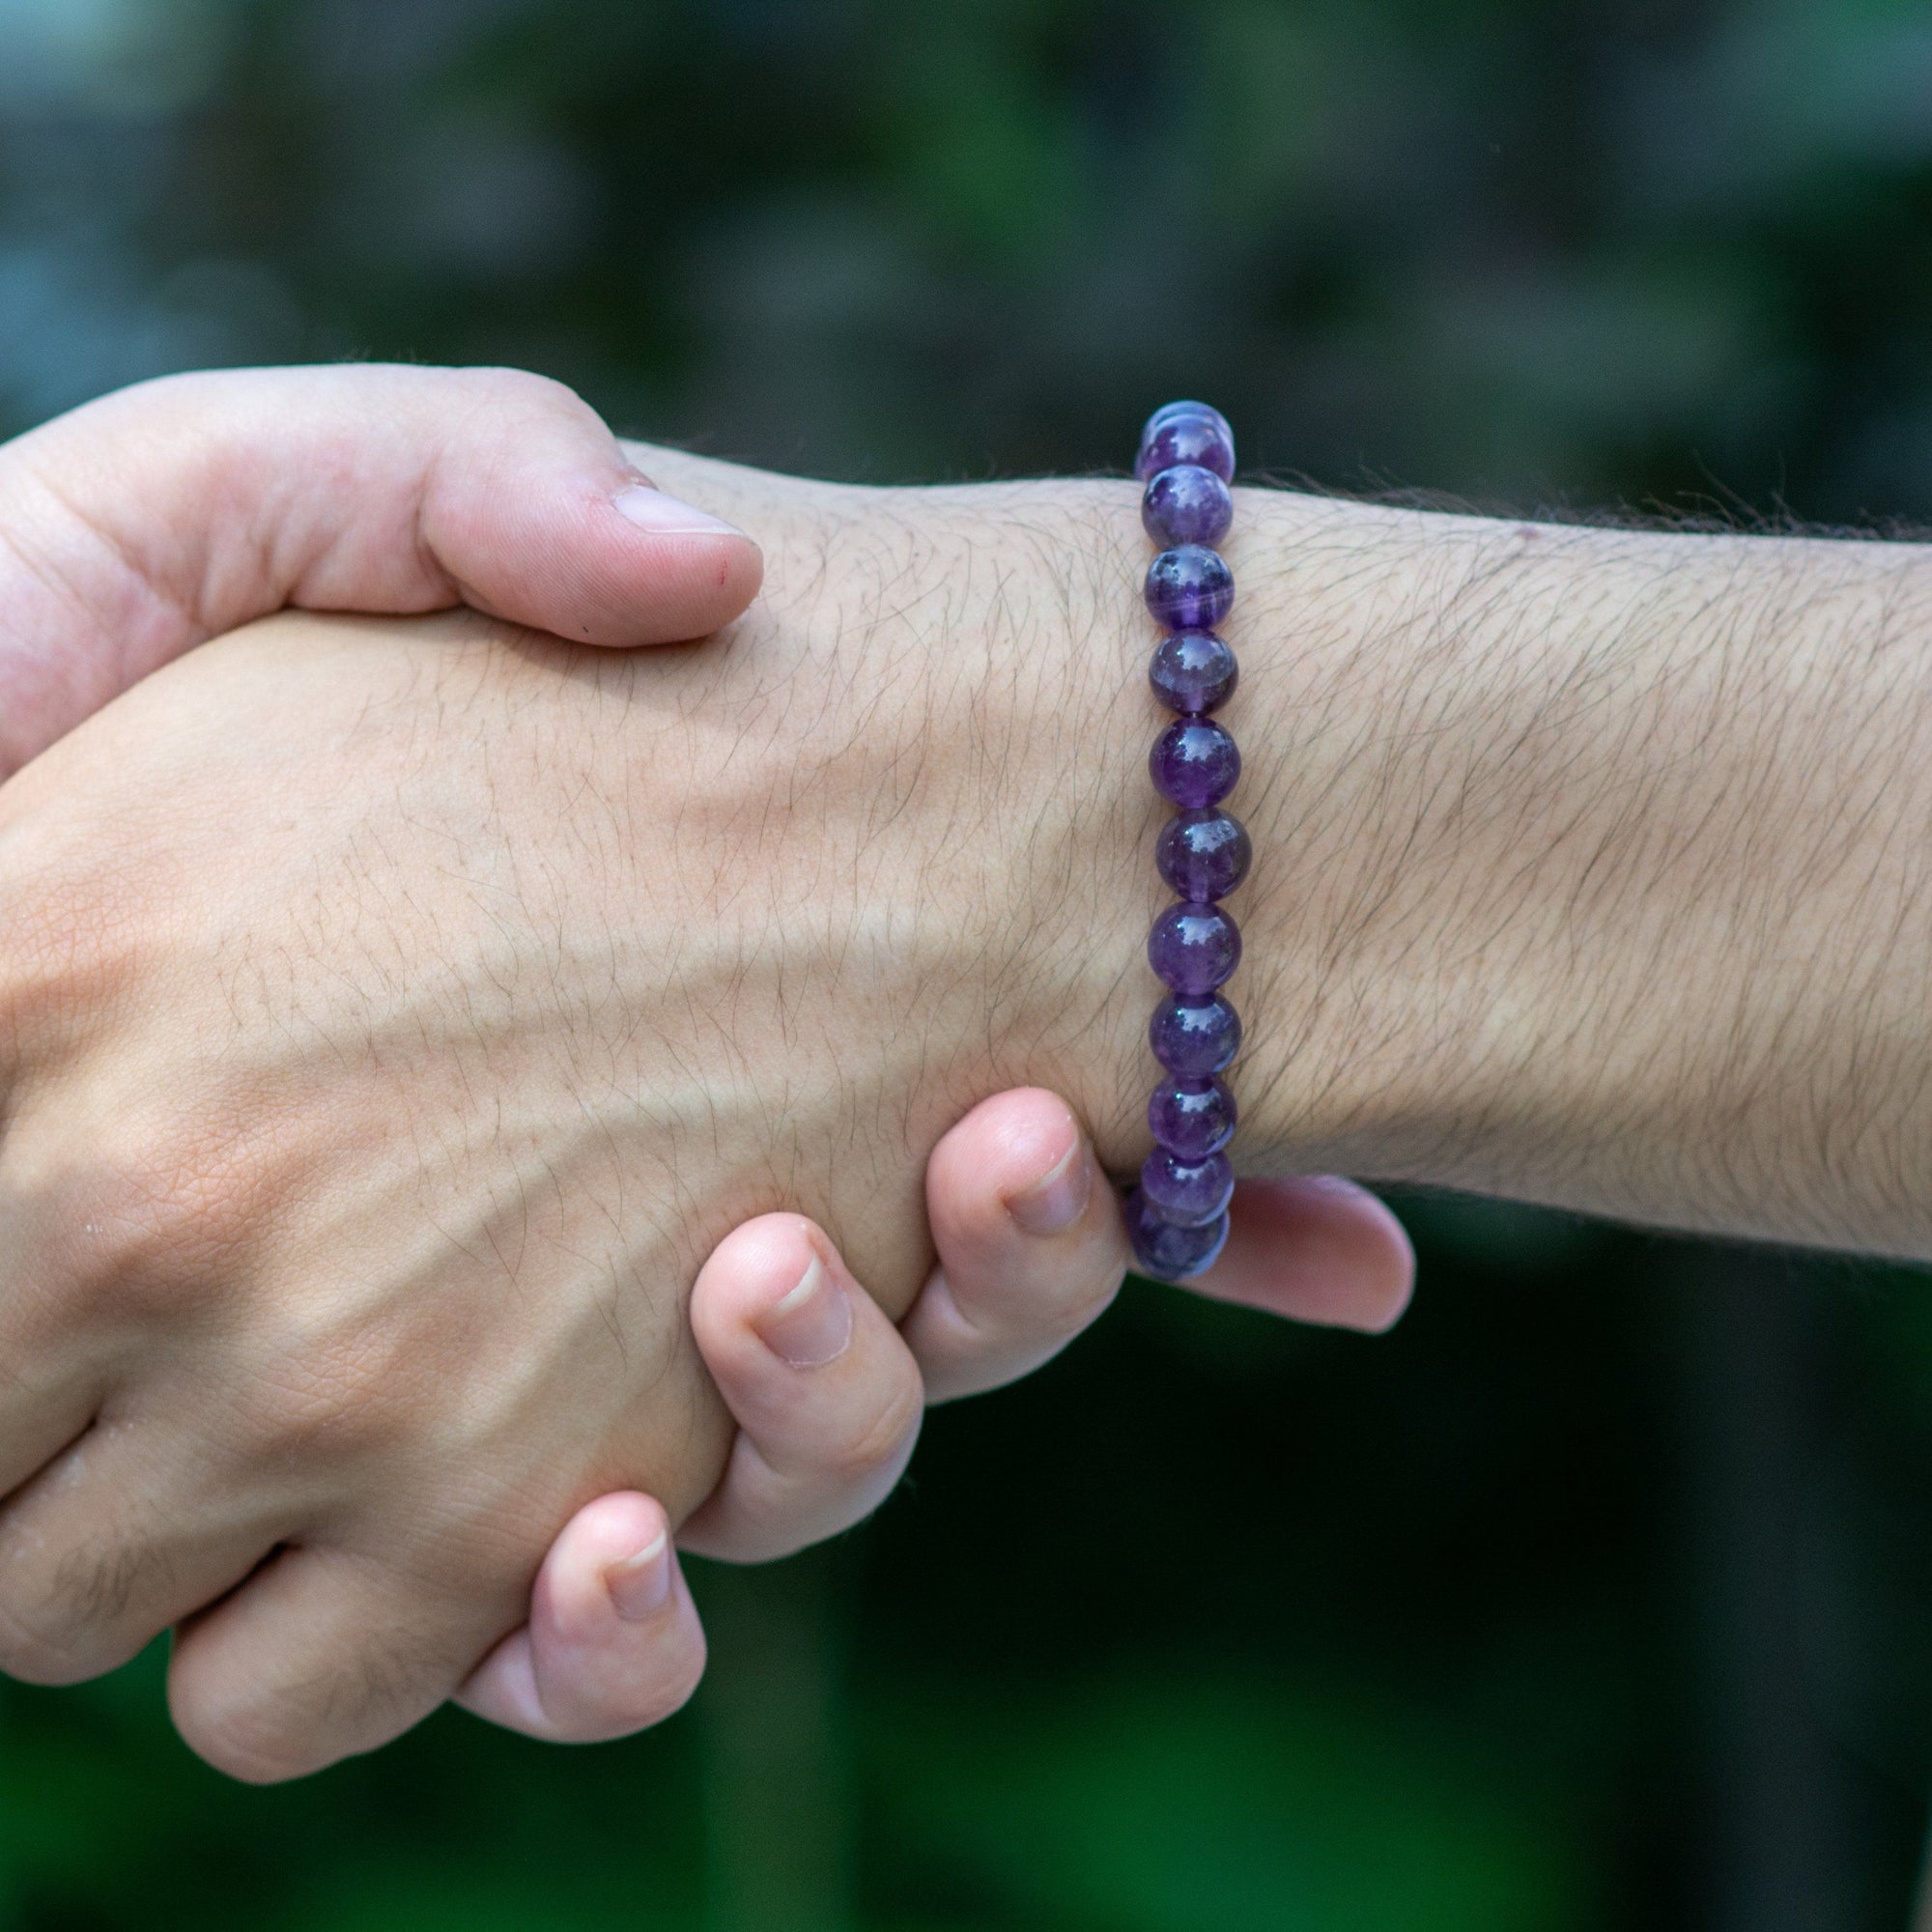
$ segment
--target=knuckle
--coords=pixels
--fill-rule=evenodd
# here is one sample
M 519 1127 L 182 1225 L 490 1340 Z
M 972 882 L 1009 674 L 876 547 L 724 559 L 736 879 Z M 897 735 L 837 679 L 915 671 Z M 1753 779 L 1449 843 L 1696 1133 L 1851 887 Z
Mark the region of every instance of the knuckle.
M 117 1307 L 157 1292 L 169 1308 L 242 1238 L 266 1161 L 237 1083 L 198 1066 L 190 1089 L 156 1072 L 153 1042 L 123 1022 L 153 1003 L 149 988 L 167 947 L 151 902 L 155 886 L 125 878 L 120 864 L 70 846 L 72 824 L 48 836 L 48 812 L 0 831 L 0 1081 L 5 1087 L 0 1159 L 9 1199 L 32 1209 L 56 1239 L 64 1277 L 81 1296 L 95 1290 Z M 127 841 L 108 837 L 97 842 L 124 856 Z
M 858 1486 L 907 1456 L 923 1413 L 923 1388 L 915 1373 L 895 1371 L 888 1382 L 874 1393 L 870 1404 L 836 1444 L 826 1460 L 826 1473 L 843 1484 Z
M 166 1543 L 128 1526 L 63 1549 L 30 1524 L 15 1524 L 0 1548 L 0 1575 L 7 1578 L 6 1594 L 0 1598 L 0 1670 L 29 1682 L 55 1684 L 79 1682 L 120 1666 L 167 1624 L 179 1581 L 178 1550 Z
M 242 1660 L 203 1655 L 171 1674 L 168 1704 L 176 1729 L 189 1748 L 218 1770 L 248 1783 L 275 1783 L 313 1774 L 347 1756 L 377 1747 L 406 1730 L 443 1699 L 456 1681 L 440 1655 L 406 1634 L 383 1643 L 326 1656 L 253 1661 L 254 1668 L 238 1667 Z
M 421 1318 L 405 1313 L 373 1319 L 363 1311 L 284 1305 L 258 1311 L 257 1340 L 262 1367 L 231 1394 L 227 1426 L 247 1459 L 283 1466 L 315 1465 L 386 1447 L 424 1428 L 432 1365 L 444 1359 Z
M 366 1376 L 336 1379 L 316 1364 L 289 1362 L 277 1365 L 252 1388 L 236 1396 L 229 1412 L 229 1432 L 246 1463 L 269 1468 L 305 1467 L 314 1475 L 381 1450 L 401 1434 L 397 1404 Z
M 99 854 L 76 844 L 74 820 L 87 817 L 83 808 L 63 820 L 52 812 L 28 810 L 11 816 L 0 836 L 0 1021 L 17 1055 L 38 1047 L 44 1054 L 71 1037 L 74 1014 L 97 1010 L 126 984 L 132 967 L 124 939 L 131 884 Z M 36 781 L 32 767 L 8 782 L 18 800 Z
M 668 1720 L 689 1702 L 701 1682 L 706 1662 L 703 1641 L 699 1636 L 694 1644 L 680 1648 L 673 1660 L 657 1659 L 648 1676 L 603 1700 L 575 1709 L 555 1722 L 554 1737 L 559 1742 L 587 1743 L 604 1742 L 631 1736 Z
M 643 1729 L 666 1720 L 685 1707 L 699 1687 L 706 1667 L 705 1650 L 701 1637 L 684 1657 L 679 1668 L 668 1675 L 658 1693 L 638 1716 L 631 1729 Z
M 100 1672 L 91 1666 L 75 1641 L 77 1634 L 71 1625 L 64 1625 L 44 1603 L 26 1604 L 16 1589 L 0 1599 L 0 1672 L 24 1683 L 58 1687 L 81 1682 Z
M 1003 1278 L 994 1284 L 952 1282 L 954 1299 L 979 1351 L 990 1355 L 1065 1342 L 1097 1320 L 1113 1302 L 1125 1276 L 1110 1260 L 1104 1269 L 1088 1266 L 1062 1269 L 1042 1278 L 1018 1281 Z
M 187 1747 L 213 1768 L 247 1784 L 270 1784 L 286 1781 L 324 1768 L 330 1760 L 329 1754 L 318 1750 L 296 1724 L 270 1706 L 203 1695 L 172 1696 L 172 1715 L 177 1731 Z
M 179 1130 L 156 1138 L 148 1151 L 124 1158 L 116 1174 L 117 1221 L 131 1234 L 138 1247 L 163 1260 L 178 1258 L 192 1264 L 215 1261 L 237 1246 L 246 1223 L 247 1187 L 234 1161 L 212 1139 Z
M 93 1129 L 85 1148 L 69 1152 L 65 1242 L 80 1279 L 122 1313 L 137 1313 L 150 1303 L 166 1315 L 180 1314 L 197 1302 L 243 1244 L 249 1229 L 255 1185 L 238 1143 L 204 1120 L 129 1110 L 110 1127 Z
M 589 409 L 576 391 L 561 382 L 534 372 L 504 366 L 470 369 L 460 372 L 461 377 L 493 403 L 549 412 L 563 411 L 582 413 Z
M 1124 1269 L 1110 1263 L 1103 1270 L 1072 1270 L 1065 1279 L 1050 1286 L 1042 1300 L 1053 1321 L 1051 1332 L 1072 1334 L 1084 1329 L 1105 1313 L 1117 1296 L 1124 1279 Z

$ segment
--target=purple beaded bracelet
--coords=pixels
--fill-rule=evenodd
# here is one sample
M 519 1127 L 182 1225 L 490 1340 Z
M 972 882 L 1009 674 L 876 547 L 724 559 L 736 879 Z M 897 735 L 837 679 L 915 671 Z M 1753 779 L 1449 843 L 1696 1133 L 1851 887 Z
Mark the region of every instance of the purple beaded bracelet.
M 1159 836 L 1155 864 L 1179 900 L 1156 919 L 1149 938 L 1149 963 L 1172 992 L 1155 1010 L 1149 1032 L 1152 1050 L 1168 1075 L 1150 1097 L 1149 1121 L 1155 1144 L 1125 1208 L 1131 1245 L 1141 1271 L 1171 1282 L 1192 1278 L 1212 1264 L 1227 1241 L 1235 1175 L 1225 1151 L 1237 1121 L 1235 1099 L 1221 1077 L 1241 1044 L 1237 1012 L 1219 992 L 1241 957 L 1241 934 L 1218 901 L 1239 885 L 1251 864 L 1250 838 L 1238 819 L 1217 809 L 1236 784 L 1241 763 L 1235 740 L 1210 715 L 1234 693 L 1238 671 L 1233 651 L 1213 631 L 1233 605 L 1233 575 L 1215 549 L 1233 521 L 1234 437 L 1226 418 L 1206 404 L 1177 401 L 1154 412 L 1143 431 L 1134 473 L 1145 482 L 1143 525 L 1161 549 L 1146 576 L 1145 602 L 1168 633 L 1154 651 L 1149 672 L 1154 695 L 1179 717 L 1157 739 L 1149 761 L 1154 787 L 1179 810 Z

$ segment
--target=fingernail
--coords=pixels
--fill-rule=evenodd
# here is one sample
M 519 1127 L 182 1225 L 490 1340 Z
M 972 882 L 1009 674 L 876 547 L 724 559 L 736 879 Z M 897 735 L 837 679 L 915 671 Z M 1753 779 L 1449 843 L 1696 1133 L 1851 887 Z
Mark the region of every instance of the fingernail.
M 672 1584 L 672 1564 L 668 1536 L 662 1530 L 652 1542 L 631 1556 L 606 1567 L 605 1583 L 619 1616 L 626 1621 L 642 1622 L 661 1610 L 670 1596 Z
M 656 535 L 717 534 L 744 535 L 737 527 L 648 486 L 632 485 L 619 492 L 611 500 L 614 508 L 634 525 Z
M 761 1316 L 754 1319 L 754 1325 L 767 1345 L 792 1368 L 824 1366 L 841 1354 L 849 1342 L 853 1324 L 852 1309 L 842 1288 L 832 1275 L 816 1253 L 797 1285 Z
M 1072 1225 L 1084 1213 L 1091 1195 L 1092 1176 L 1083 1142 L 1079 1138 L 1047 1174 L 1036 1182 L 1006 1200 L 1007 1210 L 1024 1233 L 1037 1236 L 1059 1234 Z

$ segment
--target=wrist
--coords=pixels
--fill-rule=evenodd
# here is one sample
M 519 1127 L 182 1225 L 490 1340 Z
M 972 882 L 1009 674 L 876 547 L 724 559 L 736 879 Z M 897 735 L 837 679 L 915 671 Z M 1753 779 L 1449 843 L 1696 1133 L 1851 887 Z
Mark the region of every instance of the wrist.
M 842 919 L 848 890 L 864 946 L 893 955 L 892 980 L 918 991 L 878 1015 L 895 1060 L 911 1073 L 900 1106 L 903 1133 L 922 1157 L 974 1103 L 1019 1084 L 1052 1087 L 1093 1125 L 1103 1164 L 1128 1173 L 1146 1153 L 1144 937 L 1158 898 L 1148 857 L 1160 817 L 1146 781 L 1146 618 L 1138 595 L 1146 550 L 1132 483 L 1081 481 L 900 490 L 856 488 L 770 475 L 648 448 L 637 458 L 665 487 L 742 524 L 765 552 L 765 592 L 714 656 L 722 681 L 736 683 L 730 661 L 770 662 L 772 729 L 734 730 L 742 761 L 770 759 L 775 772 L 753 783 L 800 794 L 800 806 L 758 855 L 758 865 L 820 872 L 817 818 L 844 857 L 810 896 L 830 919 Z
M 955 849 L 929 861 L 921 890 L 931 894 L 941 868 L 951 872 L 952 972 L 976 988 L 977 1011 L 938 1130 L 962 1107 L 1015 1085 L 1044 1086 L 1064 1095 L 1090 1125 L 1102 1166 L 1124 1178 L 1147 1153 L 1147 929 L 1163 897 L 1149 858 L 1164 812 L 1146 781 L 1148 622 L 1139 590 L 1147 560 L 1135 484 L 1105 479 L 889 492 L 872 515 L 899 532 L 902 547 L 865 567 L 865 602 L 891 606 L 904 626 L 902 647 L 917 661 L 938 663 L 940 694 L 915 680 L 902 693 L 916 714 L 907 739 L 920 738 L 954 791 Z
M 1224 715 L 1246 761 L 1230 807 L 1251 829 L 1256 864 L 1231 906 L 1248 940 L 1232 993 L 1247 1023 L 1235 1157 L 1246 1173 L 1324 1168 L 1458 1185 L 1690 1225 L 1923 1248 L 1932 1142 L 1918 1097 L 1932 1082 L 1917 961 L 1932 944 L 1932 903 L 1918 856 L 1932 847 L 1932 719 L 1915 639 L 1931 598 L 1926 553 L 1910 547 L 1669 536 L 1389 511 L 1270 492 L 1243 492 L 1226 552 L 1239 589 L 1226 632 L 1245 673 Z M 921 1049 L 905 1130 L 923 1147 L 985 1093 L 1022 1081 L 1056 1087 L 1082 1111 L 1109 1169 L 1128 1174 L 1147 1151 L 1147 925 L 1162 899 L 1150 859 L 1161 817 L 1144 764 L 1160 715 L 1144 679 L 1154 632 L 1138 596 L 1148 558 L 1132 483 L 1082 482 L 875 493 L 792 483 L 651 453 L 650 467 L 765 543 L 770 602 L 805 611 L 808 647 L 831 668 L 837 729 L 884 734 L 865 807 L 880 856 L 875 887 L 901 915 Z

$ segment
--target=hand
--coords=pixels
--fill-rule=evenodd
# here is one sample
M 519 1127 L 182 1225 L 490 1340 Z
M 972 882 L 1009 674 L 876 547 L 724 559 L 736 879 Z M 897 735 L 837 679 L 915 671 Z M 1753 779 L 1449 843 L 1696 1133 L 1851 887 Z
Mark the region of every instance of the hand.
M 934 852 L 970 831 L 961 770 L 933 759 L 895 820 L 874 823 L 882 800 L 920 773 L 906 753 L 972 697 L 949 653 L 944 694 L 911 634 L 866 617 L 886 568 L 862 522 L 849 559 L 827 564 L 854 497 L 767 485 L 787 587 L 717 652 L 590 660 L 525 637 L 491 646 L 470 619 L 392 637 L 378 625 L 282 618 L 156 674 L 15 778 L 0 800 L 6 1110 L 0 1195 L 20 1236 L 0 1298 L 20 1380 L 0 1399 L 4 1651 L 20 1673 L 60 1680 L 105 1667 L 185 1615 L 170 1676 L 178 1721 L 205 1753 L 249 1776 L 280 1776 L 392 1734 L 446 1694 L 516 1616 L 544 1544 L 582 1500 L 641 1477 L 679 1516 L 713 1487 L 727 1432 L 687 1350 L 675 1290 L 732 1221 L 789 1203 L 815 1210 L 878 1293 L 902 1309 L 925 1264 L 918 1175 L 948 1119 L 1001 1080 L 977 965 L 946 994 L 944 956 L 981 960 L 1004 921 L 1001 839 L 948 876 L 962 904 L 933 902 L 920 880 Z M 907 952 L 867 939 L 868 905 L 915 912 Z
M 624 645 L 699 639 L 739 615 L 758 589 L 760 556 L 746 534 L 655 490 L 593 412 L 564 386 L 521 372 L 366 365 L 175 376 L 116 392 L 0 446 L 0 779 L 8 775 L 145 675 L 209 639 L 287 607 L 394 615 L 465 605 L 579 641 Z
M 952 1109 L 1015 1077 L 1048 1078 L 1095 1124 L 1103 1159 L 1131 1155 L 1139 1065 L 1129 956 L 1147 811 L 1128 806 L 1127 772 L 1105 759 L 1135 722 L 1124 711 L 1128 527 L 1107 486 L 862 497 L 744 480 L 749 511 L 790 516 L 783 594 L 714 691 L 631 672 L 571 711 L 491 665 L 418 664 L 413 692 L 374 674 L 365 732 L 309 673 L 350 639 L 331 626 L 307 632 L 305 728 L 320 725 L 339 781 L 319 785 L 305 739 L 271 772 L 237 768 L 245 703 L 200 743 L 151 687 L 66 772 L 91 781 L 70 795 L 127 839 L 75 874 L 46 800 L 0 829 L 0 1037 L 11 1048 L 0 1191 L 12 1192 L 21 1274 L 0 1302 L 15 1324 L 87 1307 L 94 1375 L 199 1248 L 212 1331 L 235 1355 L 254 1309 L 242 1288 L 302 1273 L 299 1197 L 310 1210 L 307 1264 L 341 1266 L 352 1145 L 392 1187 L 397 1122 L 442 1072 L 502 1062 L 539 1158 L 511 1182 L 511 1211 L 602 1198 L 558 1094 L 627 1091 L 570 1059 L 571 1011 L 619 1014 L 615 1073 L 634 1076 L 638 1013 L 671 1064 L 653 1213 L 682 1264 L 722 1197 L 827 1199 L 906 1284 L 895 1201 Z M 1917 608 L 1924 556 L 1909 548 L 1670 539 L 1489 526 L 1281 500 L 1260 505 L 1264 841 L 1284 859 L 1246 904 L 1264 970 L 1244 1154 L 1268 1164 L 1314 1155 L 1425 1179 L 1695 1224 L 1921 1251 L 1926 1145 L 1913 961 L 1922 773 L 1912 655 L 1889 649 L 1893 613 Z M 240 903 L 230 867 L 263 846 L 262 800 L 298 804 L 324 835 L 309 876 Z M 452 1281 L 371 1269 L 339 1358 L 381 1383 L 382 1312 L 460 1301 Z M 135 808 L 145 790 L 213 808 L 225 838 L 173 847 Z M 487 1235 L 491 1159 L 455 1155 L 430 1173 Z M 63 1389 L 62 1367 L 23 1342 L 16 1423 Z M 697 893 L 715 918 L 683 929 L 611 883 Z M 722 777 L 688 729 L 723 693 L 732 730 Z M 663 755 L 633 788 L 594 726 Z M 516 914 L 494 954 L 479 923 L 507 874 Z M 356 953 L 355 894 L 401 893 Z M 568 1330 L 582 1283 L 536 1284 L 540 1308 Z M 611 834 L 674 824 L 676 864 Z M 92 1172 L 50 1122 L 108 1136 Z M 543 1447 L 538 1487 L 563 1480 L 582 1444 Z M 169 682 L 165 703 L 214 713 L 213 686 Z M 68 1472 L 73 1493 L 112 1457 L 118 1428 Z M 1 1572 L 32 1607 L 48 1577 L 10 1561 Z M 1871 809 L 1844 817 L 1833 788 L 1859 772 Z M 724 1010 L 737 1065 L 691 1017 Z M 200 1029 L 222 1052 L 185 1059 L 168 1032 Z M 1758 669 L 1744 705 L 1729 677 L 1741 639 Z M 792 873 L 774 872 L 763 838 L 781 822 Z M 717 869 L 721 824 L 740 832 L 738 869 Z M 222 1735 L 276 1745 L 273 1713 Z M 238 1150 L 232 1122 L 260 1116 L 274 1132 Z M 514 795 L 478 822 L 478 776 Z M 604 832 L 595 867 L 566 799 Z M 301 1336 L 269 1346 L 278 1367 L 309 1359 Z M 705 995 L 669 1023 L 665 989 Z M 477 772 L 477 740 L 519 754 Z
M 112 692 L 226 626 L 293 602 L 351 610 L 433 607 L 456 598 L 604 642 L 683 635 L 732 615 L 756 582 L 757 553 L 740 533 L 650 490 L 591 412 L 559 386 L 511 372 L 339 367 L 172 379 L 106 398 L 0 450 L 0 500 L 10 507 L 11 551 L 0 562 L 9 626 L 0 637 L 0 744 L 10 764 L 23 762 Z M 1104 1304 L 1092 1283 L 1121 1271 L 1112 1213 L 1081 1216 L 1087 1263 L 1037 1241 L 1034 1269 L 1070 1267 L 1059 1290 L 1019 1270 L 1002 1283 L 974 1253 L 933 1279 L 906 1324 L 913 1351 L 855 1350 L 836 1414 L 819 1383 L 819 1444 L 852 1440 L 856 1419 L 900 1403 L 915 1353 L 934 1396 L 995 1384 L 1043 1360 Z M 1073 1157 L 1071 1119 L 1044 1094 L 1018 1094 L 986 1105 L 941 1147 L 931 1205 L 942 1238 L 989 1209 L 1009 1237 L 1019 1232 L 986 1177 L 1046 1148 L 1056 1173 Z M 730 1472 L 686 1541 L 709 1519 L 738 1554 L 774 1553 L 848 1523 L 878 1498 L 877 1471 L 856 1471 L 751 1509 L 742 1495 L 764 1462 L 741 1442 Z M 1232 1293 L 1260 1262 L 1262 1293 L 1293 1256 L 1264 1183 L 1248 1183 L 1236 1239 L 1217 1275 Z M 1391 1264 L 1358 1246 L 1326 1255 L 1328 1294 L 1375 1293 Z M 728 1329 L 706 1320 L 705 1285 L 729 1298 L 733 1260 L 758 1251 L 749 1236 L 726 1243 L 701 1280 L 697 1310 L 700 1338 Z M 592 1504 L 560 1542 L 546 1576 L 554 1575 L 607 1512 Z M 795 1466 L 810 1462 L 815 1444 L 779 1429 L 754 1440 L 779 1443 Z M 916 1415 L 878 1460 L 895 1470 L 910 1452 Z M 724 1369 L 724 1387 L 748 1421 L 749 1391 Z M 1285 1312 L 1308 1313 L 1304 1287 L 1292 1282 Z M 1371 1207 L 1368 1228 L 1393 1228 Z M 1290 1183 L 1287 1199 L 1321 1184 Z
M 1127 1263 L 1121 1218 L 1087 1140 L 1057 1096 L 1024 1089 L 984 1101 L 943 1138 L 927 1166 L 927 1199 L 940 1263 L 899 1331 L 858 1286 L 826 1235 L 796 1215 L 766 1216 L 728 1235 L 698 1274 L 691 1322 L 707 1364 L 740 1429 L 724 1480 L 675 1539 L 684 1548 L 746 1562 L 775 1557 L 854 1523 L 882 1500 L 911 1458 L 923 1400 L 984 1388 L 1036 1368 L 1110 1304 Z M 617 1737 L 659 1721 L 685 1702 L 704 1669 L 704 1637 L 675 1558 L 667 1512 L 650 1496 L 619 1492 L 584 1506 L 557 1537 L 542 1566 L 527 1625 L 500 1642 L 457 1693 L 467 1709 L 533 1737 L 572 1743 Z M 1413 1261 L 1399 1224 L 1375 1198 L 1344 1181 L 1312 1180 L 1245 1183 L 1227 1258 L 1200 1286 L 1290 1318 L 1379 1332 L 1397 1319 L 1408 1295 Z M 821 1304 L 804 1338 L 787 1339 L 781 1326 L 802 1280 L 815 1268 Z M 1074 1218 L 1050 1230 L 1021 1221 L 1009 1204 L 1037 1202 L 1044 1192 Z M 1069 1196 L 1055 1184 L 1065 1172 L 1092 1183 Z

